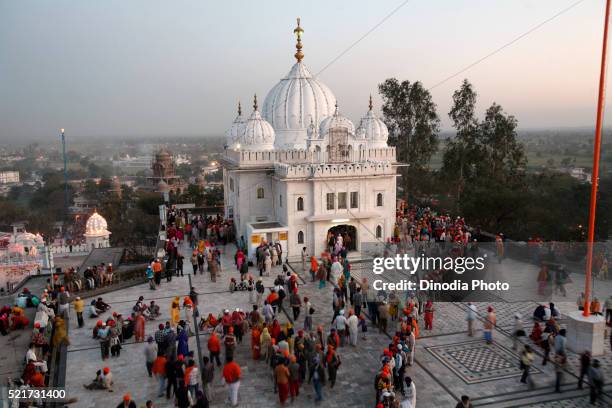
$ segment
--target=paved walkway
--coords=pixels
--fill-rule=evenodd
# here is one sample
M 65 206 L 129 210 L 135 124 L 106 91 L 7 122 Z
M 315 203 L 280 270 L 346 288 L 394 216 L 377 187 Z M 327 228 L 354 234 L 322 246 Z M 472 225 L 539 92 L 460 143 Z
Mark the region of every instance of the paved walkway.
M 416 365 L 408 369 L 407 374 L 413 378 L 417 388 L 417 406 L 422 407 L 453 407 L 461 395 L 466 394 L 472 397 L 476 406 L 507 407 L 531 406 L 536 407 L 584 407 L 586 391 L 575 391 L 576 378 L 566 375 L 563 395 L 553 393 L 554 370 L 551 365 L 543 366 L 536 364 L 534 376 L 537 386 L 532 392 L 519 382 L 518 355 L 512 350 L 508 330 L 512 317 L 518 309 L 525 317 L 527 331 L 531 326 L 527 317 L 535 307 L 535 302 L 506 302 L 494 295 L 500 328 L 495 333 L 496 343 L 490 347 L 483 343 L 480 331 L 474 339 L 467 336 L 464 317 L 465 303 L 437 303 L 433 332 L 423 332 L 416 349 Z M 90 337 L 95 320 L 86 320 L 86 327 L 78 330 L 74 325 L 76 319 L 72 315 L 70 335 L 72 343 L 68 353 L 67 385 L 69 396 L 79 398 L 78 407 L 113 407 L 119 403 L 123 394 L 129 391 L 139 404 L 151 398 L 159 408 L 173 406 L 164 399 L 156 399 L 156 381 L 147 376 L 143 360 L 144 344 L 125 343 L 121 357 L 101 362 L 98 343 Z M 343 362 L 338 373 L 338 381 L 335 389 L 325 388 L 322 407 L 370 407 L 374 405 L 374 376 L 379 367 L 379 357 L 382 349 L 389 344 L 390 338 L 370 326 L 365 342 L 360 337 L 357 348 L 346 346 L 338 350 Z M 229 276 L 239 277 L 233 263 L 234 246 L 227 245 L 222 258 L 222 273 L 216 282 L 210 282 L 209 275 L 197 275 L 192 278 L 200 295 L 201 314 L 216 313 L 225 308 L 251 309 L 247 292 L 228 293 Z M 262 362 L 252 360 L 250 354 L 250 336 L 246 336 L 244 343 L 237 348 L 236 361 L 242 366 L 243 374 L 240 391 L 240 407 L 269 407 L 278 405 L 278 397 L 273 391 L 270 369 Z M 142 285 L 109 293 L 103 297 L 113 306 L 112 311 L 128 314 L 139 295 L 143 295 L 147 301 L 154 299 L 161 306 L 162 316 L 159 321 L 168 320 L 170 300 L 174 296 L 184 296 L 188 291 L 188 277 L 174 278 L 170 283 L 162 282 L 161 288 L 154 292 Z M 331 317 L 331 285 L 319 290 L 317 284 L 312 284 L 301 270 L 301 265 L 293 265 L 306 282 L 300 286 L 300 295 L 309 297 L 315 309 L 314 326 L 322 325 L 328 330 Z M 108 365 L 114 374 L 115 393 L 85 390 L 82 385 L 92 379 L 96 370 Z M 314 406 L 312 387 L 305 383 L 294 407 Z M 220 382 L 220 374 L 216 372 L 213 406 L 223 406 L 226 393 Z M 612 378 L 612 358 L 608 343 L 606 355 L 602 359 L 607 378 Z M 569 302 L 561 306 L 563 311 L 572 308 L 575 299 L 573 293 L 568 295 Z M 570 353 L 570 372 L 576 372 L 577 356 Z M 158 322 L 147 322 L 146 334 L 153 334 Z M 263 281 L 269 287 L 280 267 Z M 304 324 L 302 315 L 295 326 L 298 330 Z M 195 337 L 190 338 L 190 348 L 196 350 Z M 202 335 L 201 344 L 205 351 L 207 337 Z M 478 304 L 479 312 L 484 312 L 487 304 Z M 505 267 L 514 269 L 517 265 L 507 262 Z M 281 323 L 287 320 L 286 315 L 280 314 Z M 575 277 L 576 285 L 580 285 L 579 277 Z M 605 389 L 612 394 L 612 386 Z M 602 294 L 607 289 L 598 287 Z M 390 274 L 387 279 L 396 279 Z

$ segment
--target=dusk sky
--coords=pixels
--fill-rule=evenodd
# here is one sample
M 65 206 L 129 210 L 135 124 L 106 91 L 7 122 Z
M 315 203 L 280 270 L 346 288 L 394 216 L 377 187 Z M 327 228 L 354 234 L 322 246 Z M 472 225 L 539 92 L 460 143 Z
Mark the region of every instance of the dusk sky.
M 234 119 L 238 99 L 249 115 L 254 92 L 261 100 L 294 63 L 295 39 L 292 32 L 298 16 L 302 19 L 305 64 L 316 74 L 405 0 L 300 1 L 160 1 L 148 0 L 62 1 L 1 0 L 0 11 L 0 141 L 52 138 L 62 126 L 74 138 L 149 136 L 205 136 L 222 135 Z M 381 107 L 376 85 L 389 77 L 422 82 L 428 88 L 575 3 L 577 0 L 412 0 L 318 76 L 335 93 L 343 113 L 356 122 L 366 112 L 369 93 L 373 94 L 377 111 Z M 470 70 L 432 90 L 444 130 L 449 128 L 448 115 L 452 93 L 466 77 L 473 83 L 479 95 L 479 113 L 495 101 L 517 117 L 521 128 L 553 128 L 594 125 L 599 69 L 604 1 L 587 0 Z M 612 109 L 608 109 L 606 124 L 612 117 Z

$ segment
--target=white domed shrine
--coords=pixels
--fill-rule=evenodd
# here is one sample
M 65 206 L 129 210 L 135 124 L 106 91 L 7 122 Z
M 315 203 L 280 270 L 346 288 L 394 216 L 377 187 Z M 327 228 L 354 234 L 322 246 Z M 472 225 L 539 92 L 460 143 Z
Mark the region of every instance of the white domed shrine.
M 111 232 L 109 232 L 107 222 L 101 215 L 94 211 L 87 221 L 86 224 L 84 236 L 88 247 L 95 248 L 106 248 L 110 246 L 109 235 L 110 237 Z
M 299 21 L 294 33 L 297 37 L 295 61 L 288 74 L 267 93 L 260 114 L 256 99 L 252 113 L 246 121 L 240 110 L 226 133 L 226 148 L 222 161 L 223 167 L 225 218 L 233 220 L 237 236 L 244 236 L 249 246 L 248 254 L 256 253 L 255 248 L 263 240 L 279 242 L 284 256 L 298 260 L 302 249 L 305 245 L 310 253 L 324 252 L 327 233 L 347 234 L 352 245 L 347 249 L 373 253 L 392 234 L 395 216 L 396 179 L 398 166 L 395 148 L 387 146 L 388 131 L 384 123 L 373 113 L 372 105 L 357 127 L 354 122 L 340 113 L 334 93 L 305 67 L 302 39 L 304 31 Z

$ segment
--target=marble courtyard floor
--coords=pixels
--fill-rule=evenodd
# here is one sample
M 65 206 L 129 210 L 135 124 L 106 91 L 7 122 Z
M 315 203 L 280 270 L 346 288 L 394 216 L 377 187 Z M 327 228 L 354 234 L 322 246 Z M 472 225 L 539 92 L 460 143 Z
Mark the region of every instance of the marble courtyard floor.
M 514 314 L 518 311 L 522 314 L 528 333 L 532 325 L 528 317 L 536 306 L 536 302 L 507 300 L 500 294 L 492 294 L 491 302 L 477 304 L 481 315 L 490 303 L 497 309 L 498 325 L 495 335 L 495 344 L 488 346 L 484 343 L 480 329 L 475 337 L 467 337 L 464 303 L 436 303 L 433 332 L 423 331 L 417 342 L 415 364 L 406 371 L 417 386 L 417 407 L 454 407 L 461 395 L 469 395 L 476 407 L 588 407 L 588 390 L 576 390 L 578 357 L 574 352 L 569 355 L 568 372 L 565 376 L 562 394 L 554 393 L 554 369 L 551 364 L 542 367 L 539 357 L 532 372 L 537 388 L 530 390 L 519 382 L 518 354 L 513 350 L 509 334 Z M 66 383 L 69 397 L 79 398 L 73 406 L 87 408 L 116 407 L 125 392 L 129 392 L 140 407 L 150 398 L 159 407 L 173 407 L 165 398 L 156 398 L 158 381 L 147 376 L 143 356 L 144 343 L 136 344 L 131 340 L 124 344 L 121 357 L 102 361 L 97 341 L 90 338 L 96 319 L 87 319 L 84 329 L 76 328 L 76 317 L 71 310 L 70 345 L 68 352 Z M 322 407 L 374 407 L 374 377 L 380 366 L 379 356 L 390 341 L 389 336 L 380 333 L 370 325 L 366 340 L 359 339 L 357 347 L 342 347 L 339 351 L 342 361 L 335 388 L 324 387 Z M 248 292 L 228 292 L 229 278 L 239 276 L 233 264 L 234 245 L 226 245 L 222 260 L 222 273 L 216 282 L 211 282 L 208 274 L 192 276 L 193 283 L 199 293 L 200 312 L 217 314 L 225 308 L 251 310 Z M 251 359 L 249 334 L 237 348 L 236 359 L 243 371 L 239 399 L 240 407 L 264 407 L 279 406 L 278 397 L 273 391 L 271 371 L 265 363 Z M 184 276 L 165 283 L 154 292 L 145 284 L 105 294 L 104 300 L 112 305 L 112 310 L 128 315 L 140 294 L 148 301 L 155 299 L 161 308 L 162 316 L 158 321 L 147 322 L 146 335 L 153 334 L 159 322 L 169 319 L 171 297 L 186 295 L 189 290 L 188 277 Z M 301 265 L 291 265 L 301 277 L 300 295 L 309 297 L 315 309 L 314 326 L 323 325 L 327 333 L 331 318 L 331 288 L 329 284 L 320 290 L 301 269 Z M 109 366 L 116 382 L 114 392 L 84 390 L 83 385 L 93 379 L 96 370 Z M 304 384 L 293 407 L 314 407 L 314 395 L 311 385 Z M 213 406 L 224 406 L 226 392 L 220 381 L 218 369 L 215 373 Z M 568 298 L 555 299 L 562 312 L 574 309 L 578 291 L 568 287 Z M 600 357 L 607 379 L 612 378 L 612 353 L 606 339 L 606 354 Z M 603 300 L 612 292 L 612 286 L 607 282 L 596 286 L 596 294 Z M 270 287 L 280 267 L 263 281 Z M 208 335 L 201 335 L 201 343 L 205 355 Z M 506 260 L 502 268 L 515 269 L 514 261 Z M 581 284 L 580 276 L 572 275 L 577 289 Z M 190 349 L 196 351 L 195 336 L 190 338 Z M 278 317 L 282 324 L 289 319 L 282 312 Z M 612 397 L 612 386 L 608 385 L 604 390 Z M 301 328 L 303 321 L 301 316 L 295 328 Z M 606 402 L 612 405 L 612 399 L 608 396 Z M 386 276 L 392 280 L 398 277 Z

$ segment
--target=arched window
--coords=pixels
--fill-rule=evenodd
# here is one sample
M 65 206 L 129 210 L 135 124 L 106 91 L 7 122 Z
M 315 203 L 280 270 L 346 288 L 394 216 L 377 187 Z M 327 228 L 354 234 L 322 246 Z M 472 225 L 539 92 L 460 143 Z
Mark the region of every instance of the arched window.
M 298 197 L 297 200 L 297 211 L 304 211 L 304 201 L 303 197 Z
M 256 195 L 257 193 L 257 199 L 264 199 L 265 197 L 264 192 L 264 188 L 262 187 L 258 187 L 257 190 Z
M 383 194 L 381 193 L 377 193 L 376 198 L 376 206 L 381 207 L 383 206 Z
M 376 228 L 376 238 L 382 238 L 383 233 L 382 230 L 382 226 L 380 225 L 379 224 Z
M 297 236 L 297 240 L 298 244 L 303 244 L 304 242 L 304 235 L 303 231 L 299 231 Z

